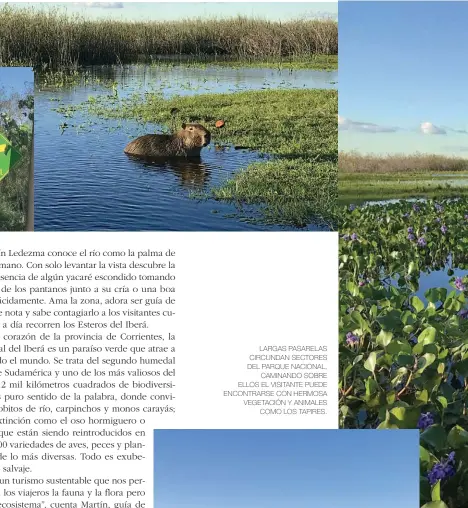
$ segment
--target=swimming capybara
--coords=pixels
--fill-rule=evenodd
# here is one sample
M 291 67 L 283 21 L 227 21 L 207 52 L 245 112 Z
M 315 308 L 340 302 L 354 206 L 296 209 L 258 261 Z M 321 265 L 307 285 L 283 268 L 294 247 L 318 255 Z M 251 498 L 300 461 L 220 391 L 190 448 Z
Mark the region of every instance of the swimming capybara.
M 173 135 L 153 134 L 144 135 L 130 142 L 124 149 L 124 153 L 135 156 L 152 157 L 199 157 L 202 148 L 207 146 L 210 142 L 211 138 L 210 132 L 200 124 L 194 123 L 186 124 L 184 123 L 181 130 Z

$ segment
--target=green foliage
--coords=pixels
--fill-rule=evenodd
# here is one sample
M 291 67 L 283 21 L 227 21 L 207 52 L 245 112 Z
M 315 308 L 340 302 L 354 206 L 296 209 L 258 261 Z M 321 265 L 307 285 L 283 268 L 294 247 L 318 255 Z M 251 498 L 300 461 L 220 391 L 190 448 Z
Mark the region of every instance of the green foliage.
M 468 508 L 468 389 L 468 277 L 451 279 L 453 290 L 435 287 L 426 291 L 423 300 L 416 295 L 421 274 L 444 268 L 452 276 L 454 268 L 468 270 L 468 199 L 459 199 L 436 203 L 429 201 L 416 204 L 405 202 L 383 206 L 349 207 L 340 214 L 340 346 L 340 426 L 347 428 L 410 429 L 420 427 L 421 504 L 426 508 Z M 452 472 L 431 486 L 427 474 L 435 468 L 444 468 Z M 455 452 L 455 467 L 445 465 L 451 452 Z
M 108 95 L 93 97 L 80 106 L 58 107 L 57 111 L 67 119 L 73 116 L 76 111 L 85 110 L 88 114 L 106 118 L 135 119 L 143 123 L 152 122 L 164 125 L 169 130 L 175 130 L 184 122 L 197 121 L 211 129 L 213 143 L 220 147 L 231 144 L 251 149 L 271 157 L 250 165 L 244 170 L 238 172 L 221 187 L 213 189 L 206 197 L 235 203 L 241 205 L 258 205 L 261 209 L 262 222 L 303 227 L 312 222 L 328 223 L 337 198 L 337 158 L 338 135 L 336 119 L 338 106 L 338 95 L 336 90 L 315 90 L 267 90 L 181 96 L 166 99 L 159 93 L 148 93 L 142 98 L 141 93 L 122 98 Z M 218 119 L 225 120 L 225 126 L 220 130 L 213 127 Z M 176 117 L 170 113 L 177 108 Z
M 32 144 L 32 128 L 34 116 L 34 95 L 27 95 L 21 98 L 15 97 L 8 101 L 8 106 L 0 115 L 0 130 L 23 156 L 21 160 L 0 183 L 0 231 L 16 231 L 25 230 L 28 205 L 28 194 L 30 159 Z M 23 118 L 22 123 L 18 118 Z

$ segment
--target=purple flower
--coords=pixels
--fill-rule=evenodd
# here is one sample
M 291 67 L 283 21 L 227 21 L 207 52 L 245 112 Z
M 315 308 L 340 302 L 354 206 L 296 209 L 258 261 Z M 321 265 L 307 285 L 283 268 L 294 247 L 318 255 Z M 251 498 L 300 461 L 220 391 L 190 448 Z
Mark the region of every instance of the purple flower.
M 411 234 L 414 233 L 414 228 L 412 227 L 408 227 L 407 230 L 407 232 Z
M 468 319 L 468 309 L 463 309 L 458 312 L 458 316 L 463 319 Z
M 417 245 L 420 247 L 425 247 L 427 246 L 427 242 L 425 238 L 423 237 L 419 237 L 417 241 Z
M 367 282 L 360 280 L 362 281 L 359 281 L 358 285 L 360 286 L 358 287 L 363 287 L 366 283 Z
M 413 209 L 416 213 L 417 212 L 421 209 L 420 208 L 417 204 L 413 204 Z
M 411 215 L 409 213 L 405 213 L 404 215 L 403 213 L 403 218 L 407 218 Z
M 464 217 L 465 220 L 468 220 L 468 214 L 465 214 Z
M 460 277 L 456 277 L 454 283 L 455 287 L 460 291 L 465 291 L 466 289 L 466 287 L 464 283 L 463 284 L 463 279 Z
M 357 233 L 353 233 L 351 236 L 351 240 L 354 241 L 355 241 L 359 238 L 358 237 Z
M 354 204 L 350 204 L 349 207 L 349 211 L 351 211 L 351 212 L 355 210 L 356 209 L 356 205 Z
M 441 218 L 439 217 L 438 217 L 434 220 L 439 223 L 441 222 Z
M 428 472 L 428 478 L 431 485 L 435 485 L 438 481 L 442 481 L 447 478 L 454 476 L 456 472 L 455 469 L 455 452 L 451 452 L 446 460 L 438 463 L 434 464 L 433 468 Z
M 409 239 L 407 240 L 414 241 L 415 239 L 415 238 L 414 234 L 410 233 L 409 233 L 407 237 Z
M 345 241 L 349 241 L 351 237 L 350 236 L 349 234 L 344 234 L 343 236 L 342 234 L 342 239 L 347 240 Z
M 419 420 L 417 425 L 419 429 L 423 431 L 428 427 L 434 424 L 434 419 L 433 415 L 429 412 L 425 413 L 421 413 Z
M 348 332 L 346 335 L 346 341 L 347 345 L 352 346 L 353 346 L 359 342 L 359 338 L 351 332 Z
M 443 211 L 443 207 L 439 204 L 437 203 L 436 202 L 434 206 L 437 212 L 441 212 Z
M 448 229 L 446 225 L 442 225 L 441 230 L 442 233 L 445 234 L 447 233 Z

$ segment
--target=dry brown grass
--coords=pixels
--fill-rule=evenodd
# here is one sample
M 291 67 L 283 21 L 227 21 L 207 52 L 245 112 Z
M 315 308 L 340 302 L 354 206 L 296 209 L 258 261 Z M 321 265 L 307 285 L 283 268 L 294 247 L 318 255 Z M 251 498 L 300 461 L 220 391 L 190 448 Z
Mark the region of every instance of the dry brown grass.
M 172 22 L 138 22 L 107 20 L 91 20 L 53 8 L 46 10 L 5 6 L 0 8 L 0 65 L 26 65 L 41 69 L 54 69 L 75 68 L 80 65 L 132 63 L 140 56 L 161 55 L 216 55 L 241 59 L 281 58 L 288 57 L 306 57 L 317 54 L 336 55 L 338 51 L 338 22 L 331 20 L 299 20 L 280 23 L 242 17 L 227 19 L 195 19 Z
M 396 155 L 378 156 L 362 155 L 355 152 L 339 152 L 339 171 L 346 173 L 372 173 L 376 174 L 391 173 L 424 172 L 455 172 L 468 171 L 468 159 L 436 155 L 416 154 L 412 155 L 394 154 Z

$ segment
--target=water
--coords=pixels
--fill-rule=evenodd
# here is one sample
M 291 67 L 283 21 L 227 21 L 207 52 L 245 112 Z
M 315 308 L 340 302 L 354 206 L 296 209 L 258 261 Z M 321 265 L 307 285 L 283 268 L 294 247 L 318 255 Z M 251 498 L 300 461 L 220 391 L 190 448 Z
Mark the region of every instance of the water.
M 266 226 L 245 219 L 258 217 L 258 211 L 251 207 L 242 211 L 232 205 L 214 201 L 197 200 L 190 197 L 195 193 L 202 193 L 230 178 L 235 172 L 256 161 L 264 160 L 259 153 L 234 148 L 216 149 L 213 145 L 203 150 L 201 160 L 193 162 L 151 163 L 131 159 L 122 152 L 129 139 L 157 129 L 156 125 L 142 125 L 130 120 L 98 120 L 78 111 L 70 121 L 54 110 L 59 105 L 69 106 L 81 104 L 91 96 L 113 93 L 107 89 L 83 84 L 69 89 L 37 89 L 35 97 L 35 230 L 40 231 L 90 231 L 94 230 L 123 231 L 163 230 L 168 231 L 199 231 L 294 230 L 277 225 Z M 94 78 L 116 80 L 119 96 L 145 90 L 163 91 L 166 97 L 176 94 L 217 93 L 278 88 L 336 88 L 337 73 L 305 70 L 279 72 L 273 69 L 207 67 L 209 68 L 129 66 L 123 68 L 104 66 L 85 70 Z M 324 226 L 311 223 L 304 230 L 323 230 Z M 62 123 L 68 124 L 60 129 Z
M 419 282 L 419 289 L 416 294 L 420 299 L 426 302 L 424 297 L 424 293 L 430 289 L 435 288 L 443 288 L 447 289 L 448 293 L 455 289 L 450 285 L 449 281 L 454 277 L 464 277 L 468 275 L 468 271 L 460 269 L 453 268 L 454 275 L 450 276 L 447 273 L 447 269 L 431 271 L 430 273 L 424 273 L 420 275 Z

